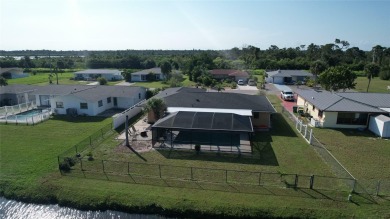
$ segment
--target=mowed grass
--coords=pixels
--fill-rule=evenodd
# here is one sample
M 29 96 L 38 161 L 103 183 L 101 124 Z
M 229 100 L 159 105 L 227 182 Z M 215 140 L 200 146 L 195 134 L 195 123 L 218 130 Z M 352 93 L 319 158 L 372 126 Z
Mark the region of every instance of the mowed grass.
M 0 180 L 5 180 L 17 185 L 22 185 L 26 186 L 36 184 L 40 178 L 50 173 L 57 172 L 58 168 L 57 155 L 74 145 L 111 122 L 111 118 L 106 119 L 98 117 L 85 117 L 71 118 L 64 116 L 57 116 L 35 126 L 29 126 L 9 124 L 0 124 L 0 144 L 1 148 L 0 161 Z
M 149 82 L 134 82 L 134 85 L 132 86 L 140 86 L 148 88 L 160 88 L 169 87 L 169 84 L 165 83 L 162 82 L 164 81 L 153 81 Z M 183 75 L 183 79 L 185 79 L 181 82 L 182 84 L 182 86 L 187 87 L 195 86 L 197 84 L 194 82 L 189 80 L 189 77 L 187 75 Z
M 372 78 L 368 92 L 377 93 L 390 93 L 390 90 L 387 89 L 387 86 L 390 86 L 390 80 L 382 80 L 378 77 Z M 359 77 L 355 80 L 356 84 L 357 82 L 355 90 L 361 92 L 366 92 L 367 90 L 368 81 L 367 77 Z
M 362 180 L 369 179 L 380 179 L 390 181 L 390 140 L 377 138 L 374 134 L 369 131 L 361 131 L 350 129 L 314 129 L 314 134 L 318 140 L 326 146 L 326 147 L 351 173 L 355 177 Z

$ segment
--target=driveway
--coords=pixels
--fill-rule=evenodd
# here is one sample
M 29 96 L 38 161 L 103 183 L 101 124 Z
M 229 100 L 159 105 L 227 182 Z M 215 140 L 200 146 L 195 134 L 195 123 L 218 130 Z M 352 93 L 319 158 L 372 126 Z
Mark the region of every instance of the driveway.
M 257 87 L 256 86 L 242 85 L 237 85 L 237 89 L 240 90 L 245 90 L 258 91 Z

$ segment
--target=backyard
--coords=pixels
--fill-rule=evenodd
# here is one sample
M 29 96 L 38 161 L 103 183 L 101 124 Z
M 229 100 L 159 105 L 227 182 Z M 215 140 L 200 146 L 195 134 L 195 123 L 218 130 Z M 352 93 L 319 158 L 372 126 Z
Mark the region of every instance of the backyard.
M 371 81 L 369 89 L 369 92 L 388 93 L 390 93 L 390 90 L 387 89 L 388 86 L 390 86 L 390 80 L 381 80 L 380 78 L 376 77 L 371 80 Z M 357 82 L 355 90 L 359 92 L 366 92 L 368 83 L 368 81 L 367 77 L 359 77 L 355 80 L 356 84 Z
M 147 213 L 180 214 L 190 216 L 215 215 L 240 217 L 244 216 L 309 217 L 385 217 L 390 215 L 389 202 L 385 199 L 377 198 L 378 205 L 358 195 L 354 196 L 354 203 L 346 202 L 347 192 L 325 190 L 297 189 L 230 184 L 226 183 L 211 183 L 153 178 L 136 177 L 129 183 L 116 182 L 124 178 L 108 174 L 95 174 L 86 172 L 76 177 L 61 177 L 58 170 L 57 156 L 104 127 L 110 124 L 111 120 L 97 117 L 83 117 L 71 118 L 63 116 L 54 118 L 35 126 L 9 125 L 0 125 L 1 164 L 0 181 L 0 195 L 38 202 L 57 202 L 63 205 L 72 206 L 84 209 L 113 209 Z M 297 133 L 280 114 L 276 114 L 273 119 L 274 129 L 270 132 L 258 132 L 255 137 L 255 148 L 260 151 L 253 156 L 221 155 L 214 153 L 202 153 L 198 155 L 194 152 L 185 152 L 153 151 L 142 153 L 135 153 L 130 150 L 118 150 L 120 143 L 115 138 L 118 134 L 114 131 L 98 146 L 85 151 L 92 151 L 95 161 L 86 161 L 86 165 L 103 160 L 113 160 L 144 164 L 217 169 L 240 171 L 271 172 L 289 174 L 333 176 L 329 168 L 303 139 Z M 269 95 L 271 102 L 278 105 L 278 97 Z M 139 169 L 144 174 L 149 174 L 149 168 Z M 210 178 L 218 178 L 213 173 Z M 166 174 L 176 174 L 169 171 Z

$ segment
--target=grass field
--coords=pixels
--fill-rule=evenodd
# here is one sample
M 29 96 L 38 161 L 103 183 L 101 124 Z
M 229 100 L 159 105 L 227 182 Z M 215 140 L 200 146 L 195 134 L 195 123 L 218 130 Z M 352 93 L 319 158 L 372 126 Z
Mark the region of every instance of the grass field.
M 390 80 L 382 80 L 378 77 L 372 79 L 370 84 L 369 91 L 369 92 L 386 93 L 390 93 L 390 90 L 387 90 L 387 86 L 390 86 Z M 357 82 L 355 90 L 361 92 L 366 92 L 368 83 L 368 79 L 365 77 L 359 77 L 355 80 L 356 84 Z

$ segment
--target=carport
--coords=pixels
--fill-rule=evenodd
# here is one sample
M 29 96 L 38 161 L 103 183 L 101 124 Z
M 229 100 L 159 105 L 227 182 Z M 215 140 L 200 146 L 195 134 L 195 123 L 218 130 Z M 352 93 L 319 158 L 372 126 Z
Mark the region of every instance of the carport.
M 152 127 L 152 131 L 153 147 L 176 149 L 195 149 L 195 145 L 200 145 L 202 150 L 206 150 L 222 152 L 252 153 L 251 140 L 253 129 L 252 122 L 250 116 L 245 116 L 232 113 L 208 112 L 178 111 L 170 114 L 156 122 Z

